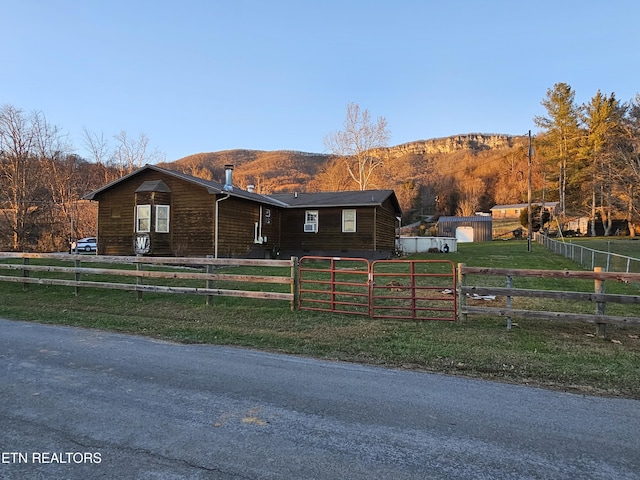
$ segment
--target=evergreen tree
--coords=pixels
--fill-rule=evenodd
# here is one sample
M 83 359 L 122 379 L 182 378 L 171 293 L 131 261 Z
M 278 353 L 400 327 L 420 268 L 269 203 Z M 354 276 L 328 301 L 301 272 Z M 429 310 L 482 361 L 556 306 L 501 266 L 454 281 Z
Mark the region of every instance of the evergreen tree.
M 599 212 L 605 231 L 605 235 L 609 235 L 612 227 L 612 216 L 618 209 L 619 205 L 615 193 L 615 187 L 613 161 L 618 141 L 622 135 L 622 124 L 626 109 L 615 97 L 613 93 L 607 96 L 598 91 L 588 104 L 583 107 L 583 121 L 586 128 L 586 134 L 583 140 L 581 152 L 584 160 L 582 170 L 579 174 L 580 184 L 585 187 L 589 186 L 591 196 L 583 196 L 583 205 L 589 202 L 591 222 L 591 235 L 596 236 L 595 229 L 596 213 Z
M 557 180 L 559 203 L 559 214 L 564 215 L 568 205 L 567 197 L 569 186 L 572 185 L 571 178 L 574 174 L 575 162 L 582 133 L 580 125 L 580 109 L 575 103 L 575 93 L 567 83 L 556 83 L 552 89 L 547 90 L 547 97 L 540 102 L 547 109 L 547 117 L 536 116 L 533 121 L 543 129 L 542 141 L 537 144 L 544 148 L 546 160 L 549 165 L 549 171 L 557 171 Z

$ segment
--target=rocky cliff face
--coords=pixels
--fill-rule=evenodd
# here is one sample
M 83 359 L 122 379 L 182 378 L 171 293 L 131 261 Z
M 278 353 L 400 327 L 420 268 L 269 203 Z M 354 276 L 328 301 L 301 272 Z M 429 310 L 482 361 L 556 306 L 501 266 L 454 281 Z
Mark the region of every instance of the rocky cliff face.
M 389 147 L 389 151 L 392 156 L 400 156 L 410 154 L 418 155 L 433 154 L 449 154 L 461 150 L 479 151 L 511 147 L 518 137 L 501 134 L 467 134 L 435 139 L 415 141 L 393 147 Z

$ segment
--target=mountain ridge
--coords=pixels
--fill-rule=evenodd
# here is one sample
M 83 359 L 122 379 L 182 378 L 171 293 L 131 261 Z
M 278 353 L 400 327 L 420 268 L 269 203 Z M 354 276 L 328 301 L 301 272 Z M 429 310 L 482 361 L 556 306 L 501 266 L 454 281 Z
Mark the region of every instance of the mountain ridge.
M 517 180 L 515 173 L 523 171 L 522 160 L 526 161 L 525 148 L 528 137 L 504 134 L 470 133 L 409 142 L 376 150 L 372 153 L 384 159 L 384 165 L 375 172 L 370 188 L 393 188 L 408 219 L 426 210 L 452 214 L 461 199 L 468 195 L 469 183 L 476 182 L 483 191 L 478 209 L 488 209 L 496 203 L 519 203 L 527 187 Z M 243 149 L 234 149 L 215 152 L 201 152 L 159 165 L 210 180 L 223 181 L 225 165 L 234 165 L 234 184 L 245 189 L 252 184 L 258 193 L 305 191 L 329 191 L 357 189 L 348 174 L 344 161 L 332 154 L 285 150 L 268 151 Z

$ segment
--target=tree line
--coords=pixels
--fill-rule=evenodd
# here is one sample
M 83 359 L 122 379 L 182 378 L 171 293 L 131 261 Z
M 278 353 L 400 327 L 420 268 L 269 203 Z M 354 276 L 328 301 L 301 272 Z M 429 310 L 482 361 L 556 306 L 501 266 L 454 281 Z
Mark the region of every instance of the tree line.
M 561 220 L 572 214 L 590 218 L 590 231 L 581 233 L 595 236 L 596 221 L 602 222 L 605 235 L 611 235 L 613 219 L 626 219 L 630 234 L 634 235 L 639 224 L 640 208 L 640 196 L 636 189 L 640 179 L 640 95 L 624 103 L 613 94 L 604 94 L 599 90 L 587 103 L 578 105 L 575 100 L 575 91 L 567 83 L 558 83 L 548 90 L 541 104 L 547 109 L 547 115 L 535 117 L 534 121 L 543 130 L 535 142 L 537 149 L 536 174 L 545 181 L 544 191 L 538 193 L 539 197 L 548 192 L 548 199 L 558 201 Z
M 391 157 L 385 143 L 389 135 L 384 117 L 372 122 L 367 110 L 362 111 L 354 103 L 348 106 L 343 130 L 329 135 L 326 142 L 335 157 L 315 179 L 338 190 L 353 188 L 364 190 L 372 186 L 393 185 L 405 212 L 413 211 L 414 219 L 419 218 L 426 210 L 436 214 L 471 215 L 479 210 L 486 211 L 495 204 L 518 203 L 525 200 L 526 177 L 531 169 L 534 202 L 558 201 L 558 224 L 563 229 L 572 217 L 589 217 L 589 231 L 581 234 L 596 235 L 596 224 L 601 222 L 606 236 L 611 234 L 614 220 L 626 219 L 629 234 L 635 235 L 640 223 L 640 195 L 636 191 L 640 178 L 640 95 L 624 103 L 612 93 L 607 95 L 599 91 L 585 104 L 577 105 L 573 88 L 565 83 L 558 83 L 549 89 L 541 103 L 546 108 L 546 116 L 535 116 L 534 122 L 540 129 L 533 142 L 535 153 L 530 154 L 526 140 L 522 137 L 514 141 L 512 146 L 498 153 L 467 151 L 458 156 L 450 155 L 443 161 L 423 156 L 418 162 Z M 417 168 L 412 168 L 412 163 L 418 163 Z
M 125 131 L 115 135 L 113 147 L 104 136 L 84 131 L 84 142 L 94 157 L 90 161 L 72 153 L 73 148 L 59 128 L 49 123 L 42 112 L 27 113 L 11 105 L 5 105 L 0 108 L 0 250 L 29 251 L 63 251 L 69 248 L 69 244 L 72 239 L 95 235 L 97 218 L 95 205 L 81 199 L 84 195 L 156 158 L 156 153 L 148 153 L 148 141 L 145 135 L 130 138 Z
M 574 90 L 566 83 L 556 83 L 541 101 L 547 113 L 532 120 L 541 130 L 534 136 L 532 163 L 528 165 L 526 137 L 515 137 L 509 146 L 501 149 L 463 150 L 448 154 L 396 154 L 386 145 L 391 135 L 384 117 L 372 119 L 368 111 L 353 103 L 348 105 L 343 129 L 325 136 L 325 144 L 330 154 L 305 157 L 304 161 L 289 156 L 285 163 L 269 170 L 276 178 L 268 177 L 267 173 L 236 168 L 235 178 L 247 184 L 255 184 L 261 193 L 287 190 L 330 191 L 393 188 L 404 211 L 404 223 L 423 218 L 427 214 L 470 215 L 477 211 L 486 211 L 496 204 L 526 202 L 528 168 L 532 169 L 534 202 L 559 202 L 559 224 L 564 224 L 573 217 L 581 216 L 590 218 L 589 234 L 595 235 L 596 223 L 602 223 L 606 236 L 612 233 L 613 220 L 625 219 L 633 236 L 640 225 L 640 195 L 636 192 L 640 177 L 640 96 L 625 102 L 599 91 L 585 104 L 577 105 Z M 108 138 L 84 129 L 82 141 L 91 158 L 83 158 L 75 154 L 65 135 L 39 112 L 26 113 L 10 104 L 0 107 L 0 250 L 58 251 L 67 249 L 70 239 L 96 235 L 97 206 L 82 200 L 83 196 L 147 163 L 158 163 L 163 155 L 150 149 L 148 139 L 143 133 L 136 137 L 123 132 Z M 162 165 L 215 180 L 211 166 L 175 162 Z M 264 152 L 272 162 L 279 162 L 274 152 Z

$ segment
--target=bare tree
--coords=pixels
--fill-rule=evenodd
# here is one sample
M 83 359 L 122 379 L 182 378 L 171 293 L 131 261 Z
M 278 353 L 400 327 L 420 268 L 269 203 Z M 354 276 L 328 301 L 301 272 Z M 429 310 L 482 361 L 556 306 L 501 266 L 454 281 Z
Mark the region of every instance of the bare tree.
M 21 110 L 9 105 L 4 105 L 0 110 L 0 183 L 1 187 L 0 198 L 3 215 L 7 222 L 12 233 L 12 239 L 11 243 L 13 250 L 23 250 L 26 245 L 26 237 L 35 224 L 35 220 L 42 209 L 42 175 L 39 162 L 39 153 L 44 144 L 43 140 L 38 138 L 39 134 L 46 129 L 44 116 L 39 111 L 27 116 Z
M 383 165 L 385 148 L 390 137 L 386 119 L 380 117 L 373 123 L 368 110 L 361 110 L 357 104 L 351 102 L 347 107 L 347 112 L 343 130 L 332 133 L 325 137 L 325 145 L 330 152 L 343 158 L 349 175 L 360 190 L 367 190 L 371 185 L 372 175 L 374 171 Z
M 459 201 L 456 213 L 461 216 L 472 216 L 479 209 L 480 203 L 480 199 L 486 190 L 485 184 L 479 177 L 474 179 L 471 179 L 464 182 L 459 186 L 461 197 Z
M 149 139 L 143 132 L 136 138 L 131 138 L 126 131 L 122 131 L 113 137 L 115 138 L 117 145 L 113 153 L 112 160 L 114 162 L 120 176 L 127 174 L 147 163 L 152 163 L 161 159 L 161 155 L 158 151 L 148 152 L 149 144 Z
M 343 160 L 339 158 L 334 158 L 326 162 L 320 167 L 308 185 L 309 191 L 341 191 L 348 190 L 352 184 L 352 181 L 347 170 L 347 166 Z
M 100 182 L 104 184 L 108 183 L 116 179 L 117 175 L 114 169 L 109 166 L 113 163 L 113 153 L 108 141 L 102 132 L 99 134 L 89 131 L 85 126 L 82 133 L 82 142 L 86 149 L 90 152 L 90 156 L 89 160 L 95 163 L 97 167 Z

